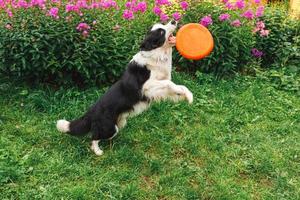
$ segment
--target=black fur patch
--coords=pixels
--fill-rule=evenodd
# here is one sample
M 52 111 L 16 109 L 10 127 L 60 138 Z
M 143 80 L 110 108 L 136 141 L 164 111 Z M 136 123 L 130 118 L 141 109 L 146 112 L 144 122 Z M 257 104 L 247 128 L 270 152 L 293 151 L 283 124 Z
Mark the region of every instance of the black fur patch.
M 165 36 L 166 32 L 164 29 L 160 28 L 152 31 L 149 31 L 141 45 L 140 48 L 141 51 L 150 51 L 157 48 L 161 47 L 165 42 L 166 38 Z
M 79 119 L 72 121 L 70 125 L 70 135 L 83 135 L 90 131 L 92 132 L 92 139 L 95 140 L 104 139 L 108 139 L 112 137 L 116 132 L 115 126 L 117 122 L 119 115 L 125 112 L 132 110 L 134 105 L 141 101 L 147 101 L 142 94 L 142 87 L 145 82 L 149 79 L 150 75 L 150 71 L 144 66 L 139 65 L 135 62 L 131 62 L 128 66 L 121 79 L 112 86 L 100 99 L 95 105 L 93 105 L 85 115 Z

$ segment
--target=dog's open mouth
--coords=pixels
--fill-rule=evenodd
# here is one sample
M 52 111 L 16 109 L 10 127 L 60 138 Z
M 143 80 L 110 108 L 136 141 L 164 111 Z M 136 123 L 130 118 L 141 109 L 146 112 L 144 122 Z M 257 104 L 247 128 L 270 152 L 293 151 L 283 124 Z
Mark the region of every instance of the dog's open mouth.
M 168 42 L 171 44 L 176 44 L 176 38 L 172 33 L 168 38 Z

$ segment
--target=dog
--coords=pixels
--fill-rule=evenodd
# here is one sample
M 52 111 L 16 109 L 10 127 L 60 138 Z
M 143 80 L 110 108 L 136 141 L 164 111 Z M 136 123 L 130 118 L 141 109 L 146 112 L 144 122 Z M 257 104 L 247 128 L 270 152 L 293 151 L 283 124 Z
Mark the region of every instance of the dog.
M 92 139 L 91 150 L 98 156 L 102 155 L 103 151 L 99 148 L 98 144 L 100 140 L 112 139 L 126 124 L 127 118 L 138 115 L 149 107 L 152 102 L 167 100 L 175 102 L 186 99 L 189 103 L 193 103 L 193 95 L 184 85 L 177 85 L 171 81 L 172 59 L 172 48 L 176 43 L 176 37 L 172 36 L 177 26 L 177 22 L 173 20 L 166 24 L 157 24 L 153 25 L 150 31 L 146 35 L 140 46 L 140 51 L 132 58 L 127 67 L 120 80 L 115 83 L 81 118 L 74 120 L 70 122 L 65 120 L 58 120 L 56 125 L 58 130 L 65 133 L 76 136 L 84 135 L 91 131 Z

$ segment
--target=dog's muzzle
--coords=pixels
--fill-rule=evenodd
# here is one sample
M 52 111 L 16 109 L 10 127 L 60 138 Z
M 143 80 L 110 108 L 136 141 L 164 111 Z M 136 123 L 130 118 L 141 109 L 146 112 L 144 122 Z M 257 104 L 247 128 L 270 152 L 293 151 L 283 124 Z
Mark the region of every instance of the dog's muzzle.
M 168 40 L 169 44 L 175 45 L 176 43 L 176 38 L 173 34 L 174 30 L 175 31 L 177 27 L 177 21 L 173 20 L 171 20 L 166 26 L 168 34 Z

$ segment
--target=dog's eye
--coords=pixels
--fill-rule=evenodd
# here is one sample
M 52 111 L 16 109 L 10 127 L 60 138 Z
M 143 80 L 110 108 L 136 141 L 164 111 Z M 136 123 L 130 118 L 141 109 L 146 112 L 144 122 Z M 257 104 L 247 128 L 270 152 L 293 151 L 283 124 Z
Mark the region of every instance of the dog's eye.
M 162 30 L 160 31 L 161 35 L 164 35 L 164 31 Z

